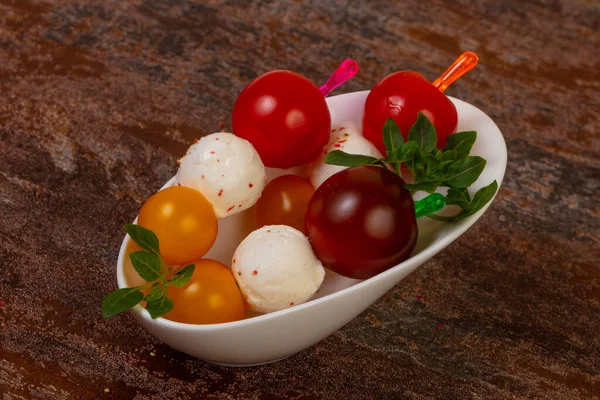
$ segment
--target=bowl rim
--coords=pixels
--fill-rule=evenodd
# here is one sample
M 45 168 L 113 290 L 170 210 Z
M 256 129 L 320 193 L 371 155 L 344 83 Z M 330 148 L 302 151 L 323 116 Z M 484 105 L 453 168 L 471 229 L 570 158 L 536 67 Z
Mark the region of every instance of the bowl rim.
M 496 123 L 486 114 L 476 106 L 451 96 L 447 96 L 455 105 L 461 103 L 474 108 L 487 117 L 500 134 L 503 147 L 495 150 L 504 152 L 502 159 L 504 167 L 498 180 L 498 189 L 492 200 L 476 213 L 458 222 L 453 223 L 459 226 L 450 234 L 442 237 L 435 244 L 425 247 L 422 251 L 389 269 L 373 277 L 360 281 L 353 285 L 322 297 L 285 309 L 252 317 L 230 322 L 213 324 L 190 324 L 173 321 L 160 317 L 152 320 L 148 311 L 138 303 L 130 311 L 147 322 L 171 329 L 178 329 L 188 331 L 217 331 L 241 327 L 251 324 L 262 322 L 288 314 L 293 314 L 311 307 L 315 307 L 324 302 L 332 300 L 337 297 L 344 296 L 360 290 L 364 287 L 378 281 L 384 280 L 398 273 L 405 268 L 416 263 L 418 267 L 442 250 L 468 230 L 489 208 L 498 194 L 505 175 L 507 163 L 507 152 L 506 143 L 502 134 Z M 125 235 L 121 245 L 117 261 L 117 276 L 118 288 L 127 288 L 123 265 L 127 246 L 130 240 L 129 235 Z M 329 97 L 328 100 L 349 96 L 353 96 L 368 93 L 368 90 L 348 93 Z M 158 190 L 172 186 L 175 180 L 174 176 Z M 136 217 L 133 223 L 138 222 Z

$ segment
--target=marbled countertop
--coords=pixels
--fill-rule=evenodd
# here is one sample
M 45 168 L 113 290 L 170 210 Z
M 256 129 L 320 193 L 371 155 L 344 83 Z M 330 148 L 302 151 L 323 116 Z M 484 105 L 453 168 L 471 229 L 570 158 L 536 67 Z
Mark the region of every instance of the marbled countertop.
M 0 392 L 2 399 L 173 399 L 177 398 L 312 399 L 600 399 L 600 203 L 592 197 L 600 195 L 600 5 L 594 0 L 478 1 L 279 1 L 105 0 L 0 0 Z M 334 94 L 367 89 L 393 70 L 414 69 L 434 80 L 461 52 L 469 48 L 481 55 L 480 65 L 446 92 L 480 107 L 497 122 L 507 141 L 509 160 L 505 181 L 492 207 L 471 230 L 399 284 L 354 321 L 319 344 L 284 361 L 260 367 L 237 370 L 213 366 L 170 349 L 146 333 L 129 314 L 103 321 L 98 308 L 104 295 L 116 287 L 114 271 L 124 223 L 133 220 L 142 202 L 176 172 L 176 159 L 195 138 L 228 126 L 236 94 L 253 78 L 271 69 L 292 69 L 319 83 L 347 56 L 360 62 L 360 74 Z

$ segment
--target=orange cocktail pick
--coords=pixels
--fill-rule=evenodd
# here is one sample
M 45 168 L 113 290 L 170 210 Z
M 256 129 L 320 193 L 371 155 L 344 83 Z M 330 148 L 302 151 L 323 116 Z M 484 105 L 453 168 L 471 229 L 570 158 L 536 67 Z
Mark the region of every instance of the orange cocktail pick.
M 434 87 L 438 88 L 442 92 L 446 90 L 452 83 L 471 70 L 477 65 L 479 58 L 476 54 L 470 51 L 466 51 L 458 57 L 450 67 L 437 79 L 432 83 Z

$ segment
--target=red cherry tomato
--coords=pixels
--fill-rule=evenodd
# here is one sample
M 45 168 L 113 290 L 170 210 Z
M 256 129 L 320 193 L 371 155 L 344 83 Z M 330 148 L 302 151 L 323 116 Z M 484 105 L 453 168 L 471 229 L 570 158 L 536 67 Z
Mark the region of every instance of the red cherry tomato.
M 386 169 L 373 166 L 363 166 L 346 169 L 330 177 L 317 189 L 310 203 L 306 216 L 306 231 L 315 253 L 324 266 L 340 274 L 351 278 L 366 279 L 392 267 L 409 257 L 417 241 L 418 232 L 413 200 L 409 191 L 404 188 L 404 181 L 396 174 Z
M 316 157 L 328 141 L 331 122 L 328 108 L 323 96 L 312 82 L 300 75 L 289 71 L 273 71 L 262 75 L 254 80 L 241 92 L 234 105 L 232 119 L 233 130 L 236 135 L 250 141 L 256 149 L 265 165 L 274 168 L 288 168 L 306 163 Z
M 458 118 L 455 106 L 447 97 L 430 83 L 421 75 L 412 71 L 400 71 L 389 75 L 376 84 L 368 95 L 365 105 L 363 120 L 363 135 L 373 143 L 385 155 L 385 147 L 382 136 L 383 125 L 388 118 L 392 117 L 399 127 L 406 141 L 409 130 L 416 120 L 419 112 L 424 113 L 435 126 L 438 139 L 437 145 L 440 149 L 445 145 L 447 137 L 456 131 Z
M 307 180 L 295 175 L 285 175 L 277 178 L 268 183 L 256 205 L 256 217 L 258 226 L 261 227 L 267 225 L 287 225 L 304 232 L 305 224 L 305 216 L 310 200 L 314 193 L 313 187 Z

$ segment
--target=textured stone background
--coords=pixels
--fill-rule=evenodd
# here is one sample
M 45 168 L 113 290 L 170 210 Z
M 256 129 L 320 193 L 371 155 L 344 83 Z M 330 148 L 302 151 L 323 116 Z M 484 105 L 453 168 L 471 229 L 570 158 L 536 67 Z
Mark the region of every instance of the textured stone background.
M 600 395 L 600 207 L 596 196 L 600 195 L 600 52 L 600 5 L 594 0 L 480 1 L 341 1 L 211 1 L 204 4 L 190 0 L 0 0 L 0 394 L 3 399 L 172 399 L 177 398 L 322 399 L 599 399 Z M 217 130 L 220 120 L 228 127 L 235 97 L 249 80 L 270 69 L 292 69 L 320 84 L 346 56 L 360 61 L 361 73 L 336 93 L 367 89 L 386 74 L 399 69 L 416 69 L 432 80 L 466 48 L 481 55 L 481 65 L 447 92 L 483 109 L 498 123 L 508 142 L 509 160 L 506 180 L 494 205 L 475 227 L 401 283 L 350 324 L 321 343 L 283 362 L 250 369 L 230 369 L 213 366 L 176 352 L 151 337 L 127 315 L 103 321 L 98 308 L 103 296 L 115 288 L 114 272 L 123 223 L 133 220 L 142 202 L 176 172 L 176 159 L 194 138 Z

